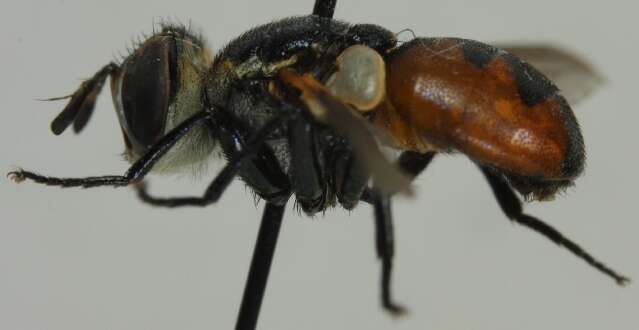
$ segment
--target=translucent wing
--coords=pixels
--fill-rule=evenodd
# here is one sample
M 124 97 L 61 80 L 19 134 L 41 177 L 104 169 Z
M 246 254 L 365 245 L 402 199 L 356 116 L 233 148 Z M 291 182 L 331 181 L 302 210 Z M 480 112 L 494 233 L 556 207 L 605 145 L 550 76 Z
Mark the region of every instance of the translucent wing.
M 348 139 L 353 147 L 356 154 L 360 159 L 361 163 L 372 176 L 375 186 L 382 194 L 389 195 L 401 192 L 410 194 L 410 181 L 398 168 L 388 161 L 382 153 L 372 132 L 373 128 L 358 114 L 348 106 L 334 96 L 319 82 L 309 75 L 300 75 L 292 70 L 281 70 L 279 77 L 283 83 L 300 91 L 300 99 L 306 106 L 308 110 L 315 119 L 331 127 Z
M 573 106 L 582 101 L 604 83 L 604 77 L 598 72 L 586 61 L 582 58 L 564 49 L 549 45 L 541 44 L 533 45 L 496 44 L 495 46 L 519 57 L 539 70 L 558 86 L 562 94 L 568 101 Z

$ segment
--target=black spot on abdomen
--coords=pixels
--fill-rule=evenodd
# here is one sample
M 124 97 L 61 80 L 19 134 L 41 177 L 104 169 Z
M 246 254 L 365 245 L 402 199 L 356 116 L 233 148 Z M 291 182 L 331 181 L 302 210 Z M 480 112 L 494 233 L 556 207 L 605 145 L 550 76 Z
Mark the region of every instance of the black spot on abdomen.
M 493 60 L 496 56 L 498 52 L 498 49 L 490 45 L 475 41 L 471 40 L 463 40 L 460 44 L 461 49 L 465 60 L 480 68 L 482 68 Z
M 524 104 L 530 107 L 534 106 L 538 103 L 558 94 L 558 88 L 547 78 L 539 71 L 527 63 L 512 54 L 503 54 L 504 58 L 509 65 L 517 86 L 518 92 Z

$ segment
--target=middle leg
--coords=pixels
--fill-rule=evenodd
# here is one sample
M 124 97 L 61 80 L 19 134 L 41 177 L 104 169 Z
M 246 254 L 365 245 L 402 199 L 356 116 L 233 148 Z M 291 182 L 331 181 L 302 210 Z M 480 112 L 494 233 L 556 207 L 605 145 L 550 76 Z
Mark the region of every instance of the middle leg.
M 390 197 L 376 194 L 374 203 L 375 215 L 376 241 L 376 248 L 378 256 L 381 260 L 382 264 L 381 285 L 381 298 L 383 308 L 394 315 L 400 315 L 406 312 L 405 308 L 395 303 L 392 298 L 391 289 L 391 284 L 392 266 L 394 254 L 394 235 L 391 210 L 391 202 Z
M 411 180 L 415 178 L 425 170 L 431 162 L 436 153 L 434 152 L 421 153 L 410 151 L 405 151 L 400 156 L 397 162 L 397 165 L 404 174 L 408 176 Z M 374 204 L 374 194 L 371 188 L 366 188 L 362 194 L 360 199 L 365 202 L 370 204 Z
M 394 315 L 400 315 L 405 312 L 405 309 L 393 302 L 391 290 L 391 282 L 394 253 L 394 238 L 390 197 L 382 195 L 371 189 L 368 188 L 363 192 L 361 200 L 373 205 L 375 210 L 376 238 L 376 247 L 378 256 L 382 262 L 381 287 L 381 295 L 383 307 Z M 423 154 L 415 152 L 407 151 L 400 155 L 397 164 L 402 172 L 413 179 L 418 175 L 425 170 L 435 156 L 435 152 L 431 152 Z

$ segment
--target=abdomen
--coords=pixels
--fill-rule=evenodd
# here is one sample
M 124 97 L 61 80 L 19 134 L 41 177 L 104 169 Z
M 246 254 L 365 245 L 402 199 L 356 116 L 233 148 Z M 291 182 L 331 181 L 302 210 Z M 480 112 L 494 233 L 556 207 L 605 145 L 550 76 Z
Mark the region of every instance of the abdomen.
M 556 87 L 537 70 L 512 55 L 476 41 L 448 38 L 434 39 L 416 39 L 397 48 L 386 56 L 387 72 L 387 99 L 378 110 L 374 123 L 400 138 L 397 142 L 405 149 L 418 150 L 431 147 L 441 151 L 460 151 L 476 162 L 519 176 L 533 178 L 539 181 L 570 181 L 582 172 L 584 161 L 584 146 L 578 124 L 569 106 Z

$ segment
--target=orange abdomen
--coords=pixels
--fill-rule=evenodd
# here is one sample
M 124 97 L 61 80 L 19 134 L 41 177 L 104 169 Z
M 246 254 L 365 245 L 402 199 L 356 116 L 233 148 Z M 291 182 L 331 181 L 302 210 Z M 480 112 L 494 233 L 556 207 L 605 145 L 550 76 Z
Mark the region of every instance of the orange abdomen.
M 576 177 L 583 169 L 584 157 L 583 141 L 576 120 L 564 98 L 558 94 L 557 88 L 535 69 L 512 55 L 478 42 L 460 39 L 415 39 L 394 50 L 386 57 L 387 71 L 387 98 L 377 110 L 374 124 L 387 130 L 403 148 L 420 151 L 431 146 L 442 151 L 459 151 L 481 164 L 497 168 L 516 175 L 547 180 L 563 180 Z

